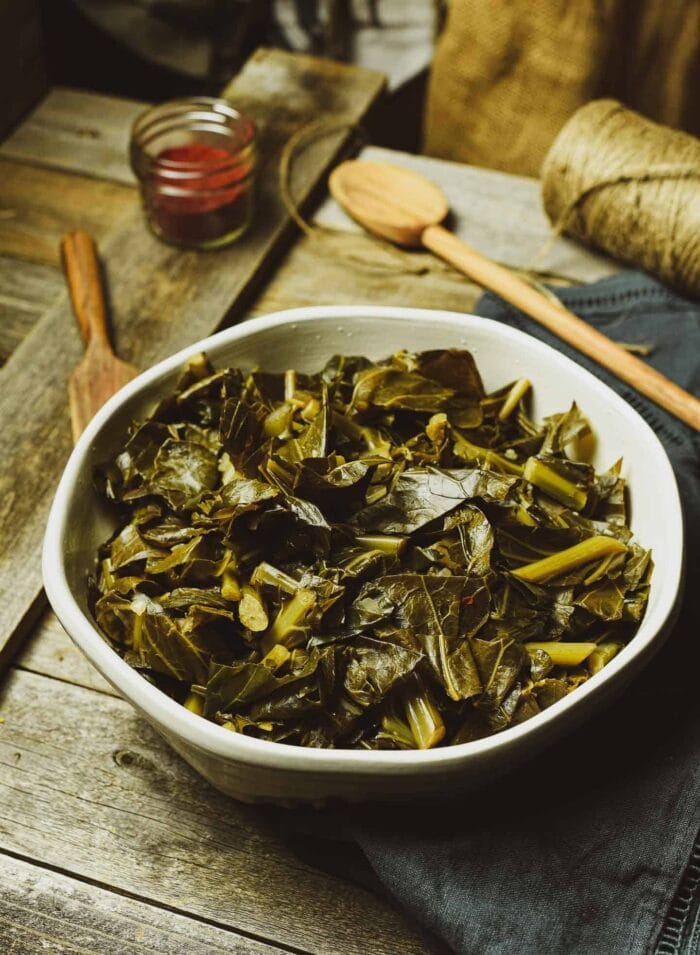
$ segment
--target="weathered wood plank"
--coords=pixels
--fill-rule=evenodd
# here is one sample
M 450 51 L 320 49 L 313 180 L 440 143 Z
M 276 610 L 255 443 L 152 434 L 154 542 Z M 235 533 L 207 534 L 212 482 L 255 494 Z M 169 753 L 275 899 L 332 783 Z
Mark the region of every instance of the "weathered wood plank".
M 251 309 L 254 314 L 262 314 L 280 309 L 305 305 L 362 304 L 390 305 L 448 309 L 460 312 L 469 312 L 483 291 L 446 264 L 427 253 L 407 251 L 383 244 L 363 234 L 320 231 L 299 241 L 290 251 Z
M 33 326 L 38 319 L 56 300 L 65 290 L 63 279 L 58 269 L 48 266 L 15 259 L 0 255 L 0 361 L 5 361 Z
M 0 802 L 0 849 L 142 898 L 147 903 L 162 904 L 228 928 L 312 952 L 343 955 L 385 955 L 425 953 L 425 947 L 396 910 L 363 889 L 310 868 L 291 854 L 263 811 L 235 803 L 211 789 L 122 700 L 33 674 L 13 669 L 0 692 Z
M 27 308 L 24 302 L 10 299 L 4 296 L 0 289 L 0 365 L 5 361 L 28 333 L 40 316 L 41 312 L 32 308 Z
M 110 685 L 91 664 L 66 633 L 52 610 L 47 607 L 24 643 L 15 663 L 17 667 L 35 673 L 45 675 L 113 696 L 118 696 Z
M 138 214 L 138 199 L 136 190 L 126 186 L 87 178 L 7 160 L 0 159 L 0 254 L 56 266 L 59 262 L 59 242 L 65 232 L 78 228 L 91 232 L 99 243 L 125 218 Z
M 65 293 L 65 284 L 60 268 L 19 260 L 8 256 L 0 255 L 0 302 L 9 301 L 21 302 L 23 306 L 39 313 L 43 312 L 54 303 L 59 296 Z
M 86 175 L 129 185 L 135 185 L 135 179 L 129 165 L 128 149 L 130 127 L 134 120 L 146 107 L 146 103 L 63 88 L 54 88 L 23 123 L 0 146 L 1 157 Z
M 402 153 L 370 146 L 361 152 L 364 158 L 383 160 L 420 171 L 441 185 L 447 196 L 453 213 L 453 227 L 456 233 L 494 259 L 517 268 L 526 268 L 549 240 L 550 225 L 541 207 L 539 180 L 432 158 Z M 147 104 L 80 91 L 58 88 L 51 91 L 40 105 L 0 147 L 0 156 L 130 184 L 135 182 L 128 162 L 128 139 L 131 122 Z M 535 262 L 536 271 L 578 281 L 592 281 L 619 269 L 608 257 L 594 253 L 571 240 L 561 238 L 547 254 Z M 330 227 L 359 232 L 360 228 L 346 216 L 331 198 L 318 211 L 314 221 Z
M 146 953 L 170 955 L 281 955 L 288 950 L 133 899 L 0 853 L 0 935 L 4 955 L 35 955 L 39 952 L 89 955 L 142 955 Z
M 620 266 L 608 257 L 594 253 L 571 239 L 560 238 L 544 256 L 538 257 L 550 236 L 551 227 L 541 205 L 539 180 L 422 156 L 418 156 L 369 146 L 361 152 L 361 158 L 383 161 L 414 170 L 433 180 L 446 194 L 452 213 L 451 228 L 465 241 L 482 253 L 504 264 L 521 269 L 531 266 L 539 273 L 584 282 L 593 281 L 620 270 Z M 362 228 L 348 218 L 333 199 L 327 199 L 314 218 L 317 223 L 347 231 L 359 232 Z
M 281 148 L 293 130 L 320 115 L 354 122 L 362 118 L 382 91 L 382 75 L 312 58 L 260 49 L 225 92 L 256 117 L 259 125 L 262 165 L 259 206 L 254 229 L 240 244 L 216 253 L 182 252 L 159 242 L 148 233 L 140 214 L 134 210 L 101 247 L 111 296 L 117 349 L 122 357 L 142 367 L 217 329 L 224 321 L 239 317 L 244 303 L 295 231 L 277 191 L 277 167 Z M 65 300 L 41 319 L 7 362 L 0 384 L 0 523 L 3 539 L 0 549 L 0 657 L 22 625 L 35 614 L 41 591 L 39 552 L 52 492 L 70 449 L 66 394 L 67 375 L 80 358 L 80 342 L 69 307 Z M 338 132 L 305 153 L 297 168 L 297 187 L 302 199 L 309 198 L 347 139 L 347 132 Z M 125 187 L 28 167 L 20 167 L 104 189 L 131 191 Z

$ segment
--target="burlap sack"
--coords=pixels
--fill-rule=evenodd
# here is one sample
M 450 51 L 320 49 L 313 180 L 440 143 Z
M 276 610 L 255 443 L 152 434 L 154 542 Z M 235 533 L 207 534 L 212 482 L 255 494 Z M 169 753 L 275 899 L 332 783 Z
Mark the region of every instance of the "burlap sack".
M 502 0 L 451 0 L 445 27 L 437 46 L 428 91 L 425 120 L 424 149 L 428 154 L 517 173 L 537 175 L 543 158 L 562 125 L 579 106 L 593 98 L 611 95 L 654 119 L 700 133 L 700 0 Z

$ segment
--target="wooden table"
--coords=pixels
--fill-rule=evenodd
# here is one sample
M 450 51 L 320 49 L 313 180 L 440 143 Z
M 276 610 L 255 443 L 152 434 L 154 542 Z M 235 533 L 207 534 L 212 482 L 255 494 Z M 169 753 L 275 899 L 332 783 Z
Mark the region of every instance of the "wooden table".
M 298 125 L 321 116 L 359 122 L 383 90 L 381 75 L 304 57 L 260 50 L 227 90 L 260 121 L 265 166 L 256 228 L 243 243 L 217 253 L 180 252 L 159 244 L 145 230 L 125 150 L 130 122 L 143 105 L 56 88 L 0 148 L 0 393 L 0 660 L 22 645 L 0 688 L 0 953 L 22 953 L 215 953 L 426 953 L 429 944 L 397 907 L 345 879 L 333 877 L 299 861 L 260 809 L 236 804 L 213 791 L 120 699 L 74 648 L 41 596 L 39 554 L 46 513 L 70 444 L 65 386 L 69 370 L 80 357 L 80 341 L 64 292 L 58 257 L 58 240 L 67 229 L 86 228 L 96 236 L 106 263 L 120 353 L 142 367 L 230 321 L 292 306 L 366 302 L 470 310 L 480 291 L 430 255 L 384 247 L 360 232 L 329 199 L 316 212 L 317 231 L 300 237 L 277 196 L 276 167 L 282 143 Z M 548 233 L 536 181 L 368 147 L 366 153 L 425 171 L 443 187 L 455 212 L 455 229 L 480 250 L 509 265 L 524 268 L 541 248 Z M 589 280 L 612 272 L 615 265 L 561 240 L 538 268 L 567 281 Z M 307 202 L 342 149 L 346 134 L 336 131 L 305 152 L 295 167 L 295 194 Z

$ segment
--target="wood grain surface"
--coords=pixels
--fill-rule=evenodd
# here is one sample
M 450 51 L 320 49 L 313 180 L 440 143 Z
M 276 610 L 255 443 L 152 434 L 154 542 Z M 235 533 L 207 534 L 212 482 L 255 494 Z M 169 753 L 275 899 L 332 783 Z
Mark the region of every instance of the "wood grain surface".
M 109 683 L 102 677 L 68 636 L 51 609 L 46 606 L 37 624 L 25 641 L 14 663 L 16 667 L 112 696 L 118 696 Z
M 260 49 L 225 93 L 256 117 L 259 126 L 262 167 L 256 225 L 242 242 L 215 254 L 182 251 L 158 242 L 147 230 L 129 187 L 8 162 L 17 181 L 33 175 L 58 177 L 85 187 L 126 193 L 124 217 L 100 244 L 111 302 L 116 352 L 141 369 L 241 316 L 243 306 L 265 275 L 269 275 L 280 251 L 294 235 L 295 228 L 278 194 L 276 170 L 281 148 L 293 130 L 319 116 L 345 117 L 350 124 L 363 118 L 383 89 L 382 75 L 311 58 Z M 66 388 L 69 373 L 80 358 L 79 336 L 68 303 L 64 298 L 41 318 L 6 363 L 0 383 L 0 521 L 3 537 L 0 553 L 0 662 L 8 657 L 41 605 L 40 548 L 52 493 L 70 449 Z M 297 167 L 297 191 L 302 201 L 309 198 L 347 139 L 348 132 L 337 132 L 304 154 Z M 42 208 L 39 198 L 19 187 L 9 195 L 31 200 L 38 214 Z M 19 253 L 31 259 L 31 240 Z M 51 227 L 42 226 L 42 235 L 52 234 Z
M 64 284 L 62 278 L 55 267 L 20 260 L 0 254 L 0 363 L 5 361 L 18 345 L 45 311 L 64 293 Z M 3 225 L 0 220 L 0 232 Z
M 400 936 L 403 955 L 426 951 L 417 936 L 411 937 L 401 916 L 370 893 L 306 866 L 287 848 L 265 813 L 229 800 L 209 787 L 124 701 L 93 691 L 14 669 L 0 692 L 0 849 L 90 881 L 137 894 L 146 902 L 164 905 L 246 934 L 312 952 L 346 955 L 397 955 L 396 940 Z
M 0 146 L 0 157 L 41 165 L 133 186 L 136 180 L 130 168 L 128 152 L 130 127 L 137 116 L 147 107 L 147 103 L 63 88 L 52 89 L 35 110 Z
M 129 187 L 18 162 L 0 159 L 0 254 L 30 261 L 59 266 L 59 243 L 64 234 L 77 228 L 83 228 L 93 234 L 99 243 L 114 231 L 119 222 L 138 213 L 138 201 L 135 190 Z
M 164 909 L 30 863 L 21 859 L 0 853 L 0 939 L 3 945 L 3 955 L 75 955 L 200 955 L 281 955 L 289 950 Z

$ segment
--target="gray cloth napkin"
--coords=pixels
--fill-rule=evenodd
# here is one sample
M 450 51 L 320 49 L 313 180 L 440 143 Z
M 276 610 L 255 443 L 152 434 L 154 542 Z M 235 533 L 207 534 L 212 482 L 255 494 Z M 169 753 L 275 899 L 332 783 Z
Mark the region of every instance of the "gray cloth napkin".
M 496 297 L 486 293 L 476 307 L 477 313 L 522 329 L 572 357 L 625 397 L 645 418 L 663 442 L 675 470 L 684 506 L 687 538 L 686 595 L 676 627 L 664 648 L 608 710 L 515 772 L 466 797 L 438 807 L 358 807 L 320 813 L 283 814 L 279 823 L 298 849 L 314 861 L 389 891 L 429 932 L 429 947 L 472 955 L 643 955 L 699 955 L 698 885 L 700 881 L 700 621 L 697 593 L 700 563 L 700 436 Z M 556 291 L 565 305 L 616 341 L 653 345 L 648 362 L 690 391 L 700 392 L 700 305 L 680 298 L 643 273 L 626 273 L 585 287 Z

